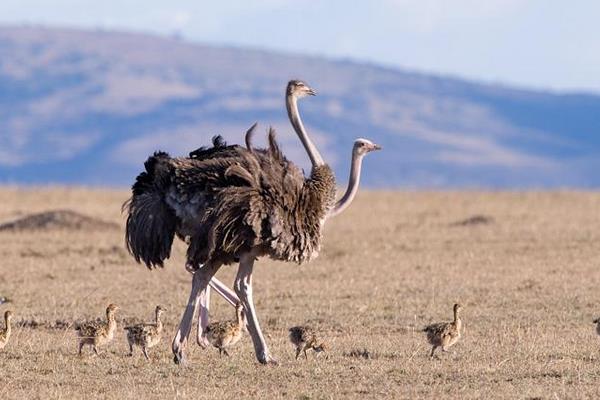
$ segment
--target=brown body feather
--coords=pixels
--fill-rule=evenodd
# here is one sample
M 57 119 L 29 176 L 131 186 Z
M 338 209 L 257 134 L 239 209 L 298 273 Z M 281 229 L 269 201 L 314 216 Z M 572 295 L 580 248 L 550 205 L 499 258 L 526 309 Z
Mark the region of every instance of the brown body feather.
M 126 205 L 129 213 L 126 234 L 129 251 L 149 267 L 160 265 L 168 257 L 174 234 L 189 239 L 188 263 L 197 266 L 207 263 L 228 264 L 237 261 L 239 255 L 252 250 L 259 256 L 264 254 L 279 260 L 301 263 L 316 257 L 320 248 L 321 230 L 325 217 L 334 204 L 335 182 L 332 170 L 326 165 L 314 167 L 308 178 L 282 155 L 272 130 L 269 136 L 269 148 L 264 150 L 251 150 L 238 146 L 228 146 L 220 139 L 215 139 L 213 148 L 195 152 L 195 158 L 171 158 L 161 152 L 146 161 L 147 171 L 139 176 L 133 188 L 133 196 Z

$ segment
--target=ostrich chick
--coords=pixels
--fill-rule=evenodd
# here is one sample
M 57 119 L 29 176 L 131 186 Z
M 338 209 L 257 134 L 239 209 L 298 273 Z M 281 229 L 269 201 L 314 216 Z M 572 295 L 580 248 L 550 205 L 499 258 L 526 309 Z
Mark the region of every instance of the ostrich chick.
M 117 326 L 115 318 L 115 312 L 120 308 L 114 304 L 110 304 L 106 310 L 106 314 L 107 322 L 87 322 L 79 325 L 75 328 L 78 332 L 79 340 L 79 355 L 83 354 L 82 353 L 83 346 L 87 344 L 92 346 L 94 352 L 98 355 L 98 346 L 106 344 L 112 340 Z
M 167 311 L 159 305 L 155 308 L 155 323 L 141 324 L 132 325 L 124 328 L 127 332 L 127 338 L 130 350 L 129 356 L 133 356 L 133 346 L 136 345 L 140 346 L 146 359 L 150 360 L 146 350 L 153 347 L 159 343 L 162 337 L 163 325 L 161 319 L 162 312 Z
M 11 322 L 13 315 L 12 310 L 11 312 L 10 310 L 5 312 L 4 316 L 5 322 L 5 327 L 4 329 L 0 329 L 0 350 L 4 348 L 8 342 L 9 339 L 11 335 Z
M 430 357 L 433 358 L 435 350 L 440 346 L 445 353 L 448 348 L 457 343 L 461 336 L 462 324 L 459 314 L 462 309 L 461 304 L 454 304 L 453 310 L 454 316 L 454 320 L 451 322 L 438 323 L 429 325 L 422 330 L 426 332 L 428 341 L 432 346 Z
M 308 326 L 297 326 L 289 329 L 289 336 L 290 340 L 296 347 L 296 354 L 295 358 L 297 359 L 302 351 L 305 355 L 305 359 L 307 359 L 307 350 L 312 349 L 317 353 L 323 352 L 327 350 L 327 346 L 324 342 L 319 340 L 314 330 Z
M 600 334 L 600 317 L 596 319 L 592 322 L 595 324 L 596 324 L 596 332 L 599 336 Z
M 210 343 L 219 350 L 220 355 L 224 354 L 229 356 L 227 349 L 236 344 L 241 338 L 245 329 L 245 317 L 243 307 L 241 302 L 236 303 L 236 321 L 222 321 L 209 324 L 206 329 L 206 336 Z

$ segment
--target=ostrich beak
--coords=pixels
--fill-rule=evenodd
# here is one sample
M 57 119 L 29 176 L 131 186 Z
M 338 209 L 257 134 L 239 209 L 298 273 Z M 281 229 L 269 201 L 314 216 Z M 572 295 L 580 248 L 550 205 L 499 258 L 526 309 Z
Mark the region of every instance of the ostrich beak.
M 309 87 L 306 93 L 311 96 L 315 96 L 317 93 L 314 89 L 310 88 Z
M 382 148 L 382 146 L 377 144 L 373 144 L 371 151 L 372 149 L 372 151 L 377 150 L 381 150 Z

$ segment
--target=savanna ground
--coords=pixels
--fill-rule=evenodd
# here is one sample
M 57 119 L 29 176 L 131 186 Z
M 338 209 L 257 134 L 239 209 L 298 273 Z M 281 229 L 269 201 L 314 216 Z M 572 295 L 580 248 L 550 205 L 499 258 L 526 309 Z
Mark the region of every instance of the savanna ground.
M 164 270 L 149 271 L 134 262 L 124 249 L 122 229 L 48 229 L 31 232 L 0 232 L 0 296 L 8 296 L 13 302 L 0 306 L 0 310 L 13 309 L 17 325 L 11 342 L 0 354 L 0 398 L 280 398 L 303 399 L 338 398 L 597 398 L 600 394 L 600 341 L 591 322 L 600 312 L 600 194 L 590 193 L 363 192 L 347 213 L 327 223 L 321 256 L 314 262 L 301 266 L 262 260 L 257 263 L 254 285 L 258 311 L 272 351 L 281 364 L 273 368 L 256 363 L 249 335 L 231 352 L 231 357 L 220 358 L 215 348 L 200 350 L 192 337 L 188 345 L 188 366 L 173 365 L 169 344 L 188 298 L 191 276 L 184 270 L 184 246 L 178 242 Z M 119 320 L 150 319 L 156 303 L 166 307 L 166 336 L 160 346 L 151 350 L 151 363 L 139 354 L 129 359 L 122 329 L 99 357 L 77 357 L 75 333 L 60 324 L 102 316 L 109 301 L 120 305 Z M 120 207 L 128 192 L 54 188 L 32 189 L 5 188 L 0 190 L 0 221 L 11 220 L 33 212 L 54 209 L 68 209 L 123 226 Z M 428 359 L 429 348 L 420 329 L 427 323 L 451 319 L 451 305 L 458 300 L 464 305 L 465 334 L 462 341 L 438 359 Z M 296 361 L 287 337 L 287 327 L 308 322 L 320 330 L 330 345 L 329 356 Z M 233 309 L 214 294 L 211 315 L 215 319 L 233 318 Z M 236 267 L 224 267 L 217 276 L 231 284 Z

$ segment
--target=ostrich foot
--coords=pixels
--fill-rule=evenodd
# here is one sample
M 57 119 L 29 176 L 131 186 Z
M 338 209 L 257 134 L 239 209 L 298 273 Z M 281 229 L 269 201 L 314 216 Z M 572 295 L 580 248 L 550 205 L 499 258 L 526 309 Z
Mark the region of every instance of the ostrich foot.
M 279 365 L 279 362 L 273 357 L 269 354 L 262 354 L 258 357 L 258 361 L 262 364 L 264 365 L 277 366 Z
M 201 348 L 205 349 L 211 346 L 211 344 L 206 337 L 207 336 L 202 336 L 198 338 L 197 339 L 197 343 Z
M 187 362 L 186 358 L 183 353 L 184 352 L 176 352 L 178 353 L 174 353 L 174 357 L 173 360 L 176 365 L 185 365 Z

